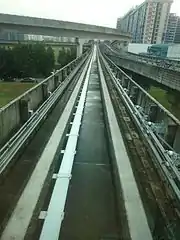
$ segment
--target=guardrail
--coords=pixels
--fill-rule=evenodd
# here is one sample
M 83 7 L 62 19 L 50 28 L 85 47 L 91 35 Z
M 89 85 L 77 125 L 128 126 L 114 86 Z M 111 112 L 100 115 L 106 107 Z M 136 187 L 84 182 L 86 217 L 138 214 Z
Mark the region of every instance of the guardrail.
M 148 145 L 155 157 L 155 164 L 162 173 L 168 185 L 173 191 L 175 197 L 179 205 L 180 201 L 180 135 L 180 121 L 177 119 L 157 101 L 152 97 L 142 88 L 117 66 L 113 62 L 113 61 L 106 56 L 101 54 L 101 60 L 106 67 L 110 75 L 113 80 L 114 84 L 120 95 L 134 122 L 140 131 Z
M 20 114 L 18 120 L 21 121 L 23 116 L 24 123 L 20 129 L 13 136 L 0 150 L 0 173 L 2 173 L 6 167 L 11 161 L 16 154 L 25 143 L 36 128 L 40 123 L 42 121 L 46 118 L 48 113 L 52 107 L 66 89 L 70 82 L 86 60 L 87 60 L 90 55 L 90 51 L 77 59 L 70 63 L 66 66 L 50 76 L 41 83 L 31 89 L 16 99 L 8 105 L 1 110 L 0 115 L 1 118 L 4 117 L 4 112 L 5 114 L 9 113 L 14 105 L 18 108 L 18 115 L 21 111 L 21 100 L 24 104 L 25 108 L 23 109 L 25 113 L 21 116 Z M 30 105 L 27 98 L 34 96 L 34 94 L 39 94 L 39 90 L 42 93 L 34 105 Z M 15 127 L 19 126 L 19 121 L 18 124 L 15 120 L 14 125 Z M 38 104 L 42 103 L 38 109 Z M 24 114 L 28 118 L 26 119 L 24 118 Z M 46 95 L 42 95 L 45 91 Z M 32 102 L 35 100 L 30 98 Z M 53 83 L 52 85 L 51 80 Z
M 39 239 L 41 240 L 58 239 L 61 226 L 64 216 L 64 210 L 66 202 L 68 190 L 70 182 L 72 171 L 76 148 L 79 136 L 79 133 L 86 99 L 86 95 L 88 86 L 90 72 L 92 64 L 92 55 L 90 59 L 89 59 L 85 68 L 87 67 L 87 71 L 86 73 L 84 82 L 78 103 L 75 111 L 74 116 L 69 134 L 68 133 L 68 138 L 63 155 L 62 161 L 59 169 L 57 174 L 57 178 L 52 194 L 49 204 L 46 217 L 42 229 L 41 234 Z M 57 202 L 58 196 L 62 196 L 58 202 L 58 210 L 57 207 Z M 52 223 L 53 225 L 53 232 L 52 229 Z
M 80 62 L 88 53 L 85 54 L 76 59 L 61 69 L 57 71 L 43 81 L 21 95 L 2 108 L 0 108 L 0 147 L 27 121 L 31 116 L 33 112 L 37 110 L 38 107 L 46 101 L 46 100 L 51 94 L 69 74 Z

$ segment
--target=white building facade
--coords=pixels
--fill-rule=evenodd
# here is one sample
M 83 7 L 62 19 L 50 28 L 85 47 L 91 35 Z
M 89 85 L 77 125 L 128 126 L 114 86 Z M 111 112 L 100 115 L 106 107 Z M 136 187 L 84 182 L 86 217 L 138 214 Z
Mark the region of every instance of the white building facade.
M 170 13 L 168 21 L 167 29 L 166 33 L 164 37 L 164 43 L 168 44 L 173 43 L 174 43 L 176 34 L 176 32 L 178 24 L 179 17 L 174 13 Z
M 142 43 L 151 44 L 162 43 L 164 38 L 167 27 L 170 10 L 173 0 L 146 0 L 140 5 L 135 7 L 135 8 L 130 10 L 121 20 L 120 24 L 121 28 L 122 31 L 129 32 L 132 34 L 132 42 L 137 43 Z

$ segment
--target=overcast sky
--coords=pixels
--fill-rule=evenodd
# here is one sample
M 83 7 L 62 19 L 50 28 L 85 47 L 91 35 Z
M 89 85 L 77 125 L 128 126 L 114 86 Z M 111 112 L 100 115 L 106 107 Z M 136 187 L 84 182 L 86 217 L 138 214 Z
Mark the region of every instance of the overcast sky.
M 123 16 L 131 7 L 143 2 L 143 0 L 112 0 L 108 1 L 102 0 L 88 0 L 90 1 L 82 0 L 0 0 L 0 12 L 5 13 L 31 16 L 49 18 L 67 21 L 79 22 L 99 25 L 111 27 L 116 27 L 116 23 L 117 17 Z M 174 0 L 174 4 L 172 5 L 171 12 L 174 12 L 180 15 L 180 0 Z

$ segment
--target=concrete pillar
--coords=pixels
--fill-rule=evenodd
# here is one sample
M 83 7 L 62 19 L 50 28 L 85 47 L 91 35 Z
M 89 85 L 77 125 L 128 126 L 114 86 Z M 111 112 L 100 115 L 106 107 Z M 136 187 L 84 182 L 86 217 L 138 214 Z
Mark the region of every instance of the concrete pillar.
M 129 92 L 130 93 L 131 93 L 132 83 L 127 77 L 128 85 L 127 83 L 127 88 Z
M 26 99 L 21 99 L 19 103 L 20 111 L 20 120 L 23 125 L 28 119 L 29 117 L 28 100 Z
M 142 104 L 143 99 L 144 95 L 145 94 L 141 91 L 140 90 L 138 94 L 137 105 L 141 106 Z
M 125 76 L 123 74 L 122 78 L 122 82 L 123 88 L 127 88 L 128 87 L 128 83 L 129 79 Z
M 149 116 L 151 106 L 152 104 L 151 100 L 147 97 L 146 99 L 145 108 L 145 114 L 146 112 Z
M 131 89 L 130 97 L 133 103 L 136 105 L 137 103 L 139 92 L 139 88 L 136 86 L 132 86 Z
M 175 138 L 177 142 L 176 135 L 177 130 L 177 126 L 174 122 L 173 124 L 169 124 L 167 130 L 167 132 L 166 139 L 165 139 L 168 144 L 172 147 L 174 146 Z M 180 145 L 179 146 L 179 153 L 180 151 Z M 180 143 L 180 141 L 178 142 Z
M 77 57 L 81 56 L 83 52 L 83 45 L 85 41 L 86 40 L 82 39 L 76 38 L 77 46 Z
M 157 105 L 152 105 L 150 106 L 149 115 L 149 121 L 154 122 L 156 122 L 157 121 L 159 108 Z
M 163 121 L 167 116 L 164 112 L 164 111 L 159 108 L 158 107 L 157 116 L 157 122 Z
M 114 71 L 116 79 L 117 78 L 120 78 L 118 77 L 119 75 L 119 70 L 116 68 Z
M 122 78 L 123 74 L 118 70 L 118 76 L 117 76 L 121 81 L 122 83 Z

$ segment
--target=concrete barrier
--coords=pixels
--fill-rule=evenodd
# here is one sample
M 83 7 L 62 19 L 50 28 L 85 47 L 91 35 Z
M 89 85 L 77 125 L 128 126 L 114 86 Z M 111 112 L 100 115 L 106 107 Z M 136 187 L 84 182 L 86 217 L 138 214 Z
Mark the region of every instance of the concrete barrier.
M 32 88 L 14 100 L 12 101 L 7 105 L 0 109 L 0 146 L 2 146 L 28 119 L 33 112 L 37 110 L 40 105 L 47 99 L 51 92 L 52 92 L 57 88 L 59 84 L 59 80 L 63 81 L 68 75 L 70 73 L 69 69 L 73 70 L 84 57 L 87 56 L 88 52 L 87 52 L 67 65 L 61 69 L 57 71 L 43 81 Z M 62 74 L 63 71 L 63 75 Z
M 180 91 L 180 79 L 179 77 L 180 73 L 176 71 L 169 69 L 165 69 L 161 67 L 151 65 L 147 63 L 138 62 L 132 59 L 127 59 L 119 56 L 111 55 L 113 54 L 107 56 L 117 65 L 123 68 L 131 71 L 141 75 L 147 77 L 160 83 L 172 89 L 174 89 L 178 91 Z
M 11 104 L 10 104 L 6 107 L 0 112 L 0 144 L 4 142 L 5 139 L 17 129 L 20 125 L 20 116 L 19 101 L 16 101 Z

